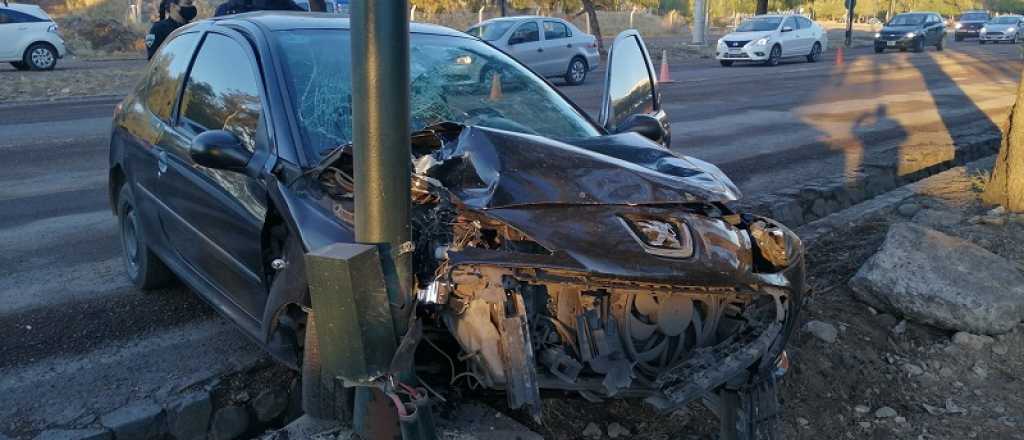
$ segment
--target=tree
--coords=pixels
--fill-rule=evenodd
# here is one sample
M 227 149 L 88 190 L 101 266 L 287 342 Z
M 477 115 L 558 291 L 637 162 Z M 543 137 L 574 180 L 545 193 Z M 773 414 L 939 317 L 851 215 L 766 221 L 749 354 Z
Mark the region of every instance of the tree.
M 584 10 L 589 17 L 592 32 L 596 38 L 599 52 L 603 52 L 604 46 L 594 0 L 581 0 Z
M 1015 103 L 1011 109 L 1005 134 L 1002 140 L 1000 150 L 990 180 L 986 186 L 983 196 L 983 200 L 988 203 L 1001 205 L 1011 212 L 1024 212 L 1024 106 L 1024 81 L 1018 86 Z
M 758 15 L 767 14 L 768 10 L 768 0 L 757 0 L 756 12 L 754 13 Z

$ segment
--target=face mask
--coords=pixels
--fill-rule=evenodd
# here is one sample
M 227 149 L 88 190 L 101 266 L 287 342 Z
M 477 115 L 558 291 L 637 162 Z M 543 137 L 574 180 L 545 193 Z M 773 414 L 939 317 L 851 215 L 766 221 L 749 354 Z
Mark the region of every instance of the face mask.
M 179 14 L 185 21 L 190 21 L 196 17 L 197 13 L 197 8 L 193 6 L 181 6 L 179 9 Z

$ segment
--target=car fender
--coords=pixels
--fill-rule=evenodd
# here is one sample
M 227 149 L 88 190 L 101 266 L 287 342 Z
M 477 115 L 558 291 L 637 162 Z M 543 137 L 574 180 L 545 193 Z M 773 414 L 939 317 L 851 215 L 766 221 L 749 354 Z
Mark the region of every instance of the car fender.
M 288 264 L 282 275 L 282 279 L 276 279 L 269 289 L 267 302 L 261 322 L 264 333 L 264 341 L 269 343 L 278 325 L 278 316 L 288 305 L 293 304 L 306 308 L 311 305 L 308 292 L 303 254 L 333 243 L 354 241 L 354 231 L 309 198 L 304 196 L 303 182 L 289 186 L 276 179 L 269 179 L 268 192 L 274 212 L 279 216 L 288 229 L 289 239 L 285 246 L 285 260 Z

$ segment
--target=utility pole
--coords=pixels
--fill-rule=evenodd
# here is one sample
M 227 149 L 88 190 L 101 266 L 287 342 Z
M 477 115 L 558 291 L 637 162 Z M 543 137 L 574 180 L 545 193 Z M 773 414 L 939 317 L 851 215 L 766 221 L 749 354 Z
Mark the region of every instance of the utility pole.
M 768 8 L 768 0 L 757 0 L 756 10 L 755 15 L 762 15 L 767 14 Z
M 351 54 L 355 200 L 355 240 L 359 243 L 378 246 L 395 334 L 400 338 L 405 335 L 413 305 L 410 299 L 412 285 L 411 254 L 403 251 L 411 237 L 409 224 L 411 171 L 410 153 L 409 40 L 409 0 L 353 0 L 351 4 Z M 357 387 L 353 424 L 358 434 L 369 439 L 395 438 L 398 434 L 398 413 L 386 396 L 377 388 Z M 412 377 L 399 377 L 404 381 L 412 381 Z
M 695 0 L 692 37 L 692 43 L 701 45 L 705 44 L 706 10 L 705 4 L 706 0 Z
M 507 0 L 498 0 L 498 4 L 500 12 L 500 16 L 503 17 L 507 16 Z
M 854 16 L 854 11 L 856 4 L 856 0 L 846 0 L 845 3 L 847 9 L 845 39 L 845 46 L 849 48 L 852 43 L 852 28 Z
M 887 22 L 892 19 L 895 13 L 896 0 L 890 0 L 886 18 L 886 22 Z

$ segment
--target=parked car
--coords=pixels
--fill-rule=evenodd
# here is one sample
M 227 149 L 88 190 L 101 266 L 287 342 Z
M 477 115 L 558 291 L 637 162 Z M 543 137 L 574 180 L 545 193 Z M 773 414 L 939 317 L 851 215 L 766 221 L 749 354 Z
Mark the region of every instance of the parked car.
M 979 32 L 979 43 L 984 44 L 988 42 L 998 43 L 1003 41 L 1011 43 L 1018 43 L 1022 40 L 1021 29 L 1024 24 L 1024 16 L 1018 15 L 1004 15 L 993 18 L 982 27 Z
M 799 57 L 805 58 L 808 62 L 816 62 L 827 47 L 828 42 L 826 33 L 822 27 L 805 16 L 799 15 L 760 15 L 745 20 L 732 32 L 719 39 L 717 44 L 716 57 L 722 66 L 730 66 L 737 61 L 757 61 L 773 66 L 779 64 L 784 58 Z
M 935 46 L 937 50 L 943 50 L 946 33 L 946 27 L 945 22 L 939 14 L 930 12 L 913 12 L 900 14 L 893 17 L 880 31 L 875 34 L 874 43 L 874 49 L 875 53 L 881 53 L 888 49 L 897 49 L 901 51 L 913 50 L 915 52 L 922 52 L 926 46 Z
M 66 46 L 58 31 L 58 27 L 43 9 L 36 5 L 14 3 L 0 4 L 0 62 L 8 62 L 18 70 L 49 70 L 55 67 L 58 60 L 66 55 Z
M 526 406 L 539 417 L 539 388 L 578 391 L 589 397 L 648 396 L 670 410 L 717 392 L 725 430 L 779 429 L 778 406 L 775 383 L 788 361 L 782 348 L 795 327 L 804 291 L 803 249 L 796 235 L 773 220 L 730 209 L 740 192 L 718 167 L 665 149 L 669 132 L 649 54 L 636 30 L 621 33 L 610 48 L 602 115 L 597 123 L 536 74 L 506 54 L 467 34 L 434 25 L 412 24 L 410 40 L 412 197 L 410 201 L 414 286 L 422 295 L 418 316 L 426 339 L 451 360 L 452 375 L 470 376 L 487 388 L 506 389 L 513 407 Z M 177 277 L 287 365 L 302 369 L 304 408 L 317 418 L 348 415 L 334 404 L 352 405 L 348 389 L 326 385 L 318 355 L 317 319 L 310 300 L 304 255 L 328 246 L 354 242 L 353 161 L 349 22 L 328 14 L 260 12 L 200 21 L 176 30 L 154 56 L 138 87 L 116 107 L 110 143 L 109 196 L 119 227 L 128 276 L 139 289 L 155 288 Z M 489 78 L 470 85 L 458 73 L 466 65 L 492 66 L 517 85 L 496 93 Z M 442 356 L 415 360 L 419 374 L 424 381 L 441 372 L 434 389 L 443 393 L 454 380 Z
M 517 59 L 539 74 L 546 77 L 561 77 L 570 85 L 583 84 L 589 72 L 597 68 L 600 61 L 596 37 L 580 30 L 571 23 L 559 18 L 531 16 L 520 16 L 490 19 L 470 28 L 466 32 L 482 39 Z
M 961 41 L 968 37 L 979 37 L 981 28 L 990 20 L 990 15 L 987 11 L 981 10 L 967 11 L 961 14 L 956 20 L 954 27 L 954 37 L 955 41 Z

